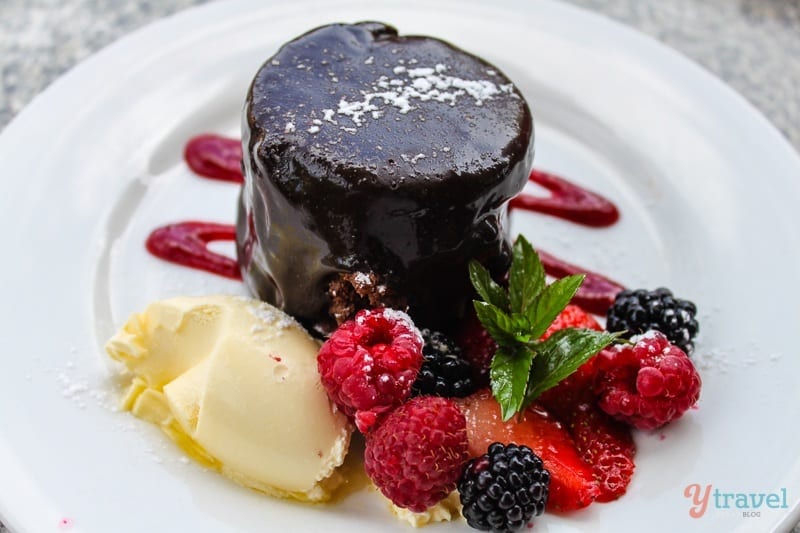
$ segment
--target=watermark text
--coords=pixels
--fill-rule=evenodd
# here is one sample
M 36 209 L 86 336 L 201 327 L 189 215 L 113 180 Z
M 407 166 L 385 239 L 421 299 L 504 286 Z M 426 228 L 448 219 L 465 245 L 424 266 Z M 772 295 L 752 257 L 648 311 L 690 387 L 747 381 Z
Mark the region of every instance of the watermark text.
M 704 516 L 710 504 L 717 509 L 735 509 L 741 511 L 744 518 L 760 517 L 762 509 L 788 509 L 787 488 L 782 488 L 775 492 L 766 493 L 746 492 L 724 492 L 710 484 L 703 486 L 699 484 L 689 484 L 684 490 L 684 496 L 692 502 L 688 514 L 693 518 L 700 518 Z

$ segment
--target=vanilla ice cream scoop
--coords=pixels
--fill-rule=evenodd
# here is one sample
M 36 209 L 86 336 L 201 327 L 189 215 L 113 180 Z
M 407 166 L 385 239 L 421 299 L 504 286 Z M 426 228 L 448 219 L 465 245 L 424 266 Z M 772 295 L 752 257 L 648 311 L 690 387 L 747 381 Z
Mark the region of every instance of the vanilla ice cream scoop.
M 150 304 L 143 313 L 135 314 L 105 346 L 109 355 L 125 364 L 134 376 L 123 406 L 138 416 L 156 423 L 193 457 L 242 484 L 274 495 L 308 501 L 325 501 L 341 480 L 335 470 L 345 459 L 352 429 L 344 414 L 335 409 L 320 382 L 315 360 L 320 345 L 296 321 L 278 309 L 259 301 L 233 296 L 179 297 Z

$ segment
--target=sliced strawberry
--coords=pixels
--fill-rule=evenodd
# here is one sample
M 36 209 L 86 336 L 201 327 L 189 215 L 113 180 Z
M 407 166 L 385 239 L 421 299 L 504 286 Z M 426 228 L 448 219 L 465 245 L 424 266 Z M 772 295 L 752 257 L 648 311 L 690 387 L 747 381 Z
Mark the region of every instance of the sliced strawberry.
M 555 332 L 559 330 L 572 327 L 577 328 L 593 329 L 599 331 L 603 329 L 597 321 L 592 316 L 576 305 L 571 304 L 566 306 L 551 324 L 541 338 L 541 340 L 545 340 Z
M 629 428 L 613 419 L 597 407 L 594 386 L 597 359 L 594 357 L 585 363 L 574 373 L 539 398 L 540 403 L 566 425 L 581 458 L 590 465 L 600 490 L 597 500 L 603 502 L 615 500 L 625 493 L 633 475 L 635 447 Z M 557 330 L 569 327 L 576 327 L 600 330 L 600 326 L 595 319 L 577 306 L 568 305 L 552 324 L 542 338 L 546 338 Z
M 591 466 L 600 490 L 597 500 L 603 502 L 615 500 L 625 493 L 632 477 L 635 466 L 634 461 L 635 447 L 629 427 L 606 414 L 595 403 L 579 405 L 574 413 L 569 429 L 581 458 Z
M 585 363 L 574 373 L 562 381 L 555 387 L 544 392 L 538 401 L 551 413 L 564 423 L 569 424 L 577 408 L 584 403 L 594 403 L 595 398 L 593 390 L 594 384 L 596 358 L 594 356 Z M 553 322 L 540 339 L 544 340 L 558 330 L 570 327 L 592 329 L 601 332 L 602 328 L 594 318 L 576 305 L 568 305 Z
M 592 469 L 579 457 L 574 442 L 563 426 L 538 406 L 531 407 L 524 412 L 519 420 L 502 421 L 499 406 L 487 388 L 459 402 L 466 418 L 470 455 L 474 457 L 484 454 L 492 442 L 524 444 L 541 457 L 551 476 L 550 494 L 547 505 L 548 511 L 567 511 L 586 507 L 597 498 L 600 492 L 594 479 Z

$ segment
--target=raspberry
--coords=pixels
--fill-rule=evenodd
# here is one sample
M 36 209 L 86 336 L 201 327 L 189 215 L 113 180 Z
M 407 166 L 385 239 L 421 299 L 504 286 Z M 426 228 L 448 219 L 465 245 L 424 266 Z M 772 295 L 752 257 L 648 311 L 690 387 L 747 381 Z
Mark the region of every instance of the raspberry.
M 364 463 L 367 474 L 380 491 L 395 504 L 415 512 L 422 512 L 440 501 L 455 489 L 464 465 L 468 459 L 468 448 L 466 424 L 464 416 L 452 400 L 433 396 L 420 396 L 412 399 L 389 414 L 366 438 Z
M 596 356 L 596 366 L 595 391 L 598 396 L 598 404 L 607 414 L 641 429 L 655 429 L 679 417 L 697 402 L 701 387 L 700 376 L 688 356 L 678 347 L 670 343 L 665 335 L 656 331 L 650 331 L 632 339 L 634 346 L 619 344 L 605 350 Z
M 662 287 L 653 291 L 641 289 L 636 291 L 624 290 L 618 294 L 613 305 L 607 312 L 607 331 L 627 331 L 627 337 L 653 330 L 661 331 L 673 343 L 686 353 L 691 354 L 694 348 L 693 340 L 700 328 L 695 317 L 697 310 L 695 304 L 687 300 L 675 298 L 670 290 Z
M 635 466 L 634 462 L 635 446 L 629 428 L 625 425 L 609 416 L 592 403 L 583 403 L 575 409 L 568 429 L 574 441 L 579 454 L 584 461 L 591 466 L 600 491 L 596 501 L 605 502 L 615 500 L 625 493 L 632 477 Z
M 360 310 L 354 319 L 343 323 L 321 347 L 317 360 L 321 380 L 329 396 L 341 410 L 354 420 L 359 430 L 365 433 L 375 424 L 381 415 L 402 404 L 410 395 L 412 386 L 422 363 L 422 337 L 407 314 L 391 309 Z
M 542 461 L 530 448 L 513 444 L 505 445 L 496 442 L 490 445 L 487 453 L 470 461 L 467 465 L 458 485 L 464 516 L 471 527 L 484 531 L 503 532 L 514 531 L 522 528 L 532 517 L 542 515 L 549 495 L 550 473 L 545 469 Z
M 472 369 L 469 363 L 461 355 L 461 350 L 449 339 L 439 332 L 422 329 L 422 335 L 424 340 L 423 353 L 424 361 L 412 389 L 413 395 L 422 395 L 426 394 L 447 397 L 465 397 L 476 390 L 472 378 Z
M 470 310 L 455 339 L 462 351 L 463 356 L 471 365 L 476 386 L 486 386 L 489 382 L 489 370 L 492 359 L 497 349 L 497 345 L 494 340 L 483 326 L 475 314 L 474 310 Z

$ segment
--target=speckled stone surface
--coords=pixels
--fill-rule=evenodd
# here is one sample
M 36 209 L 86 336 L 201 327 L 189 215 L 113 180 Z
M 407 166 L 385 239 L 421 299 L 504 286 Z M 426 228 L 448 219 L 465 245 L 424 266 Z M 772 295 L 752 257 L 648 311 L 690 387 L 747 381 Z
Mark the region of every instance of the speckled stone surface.
M 643 31 L 685 54 L 716 74 L 755 104 L 800 151 L 800 0 L 566 0 L 571 3 L 598 12 Z M 77 62 L 123 35 L 149 22 L 206 0 L 0 0 L 0 129 L 4 127 L 34 96 Z M 1 524 L 0 533 L 8 533 Z
M 642 31 L 677 49 L 711 70 L 749 99 L 800 149 L 800 2 L 796 0 L 567 0 L 572 3 L 599 12 Z M 0 129 L 7 124 L 16 113 L 53 80 L 77 62 L 121 36 L 151 21 L 208 0 L 0 0 Z

